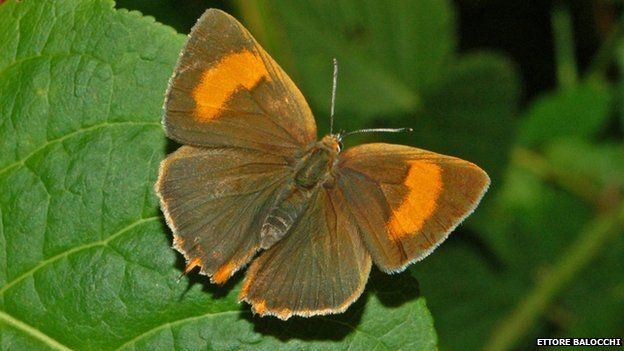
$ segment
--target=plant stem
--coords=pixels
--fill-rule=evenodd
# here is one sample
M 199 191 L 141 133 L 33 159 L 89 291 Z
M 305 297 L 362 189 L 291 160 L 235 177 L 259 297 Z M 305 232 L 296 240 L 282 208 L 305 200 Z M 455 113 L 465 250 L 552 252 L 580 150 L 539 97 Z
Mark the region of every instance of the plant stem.
M 520 147 L 515 147 L 512 152 L 512 158 L 514 163 L 523 167 L 529 170 L 544 180 L 549 180 L 554 179 L 566 189 L 574 193 L 588 203 L 593 205 L 597 205 L 600 199 L 598 197 L 600 190 L 595 184 L 588 180 L 552 166 L 544 157 L 537 153 L 528 149 Z
M 575 55 L 573 29 L 571 16 L 568 8 L 564 6 L 560 6 L 553 9 L 552 20 L 552 25 L 554 37 L 557 76 L 559 86 L 564 89 L 572 87 L 577 84 L 578 80 L 577 64 Z
M 615 25 L 611 33 L 607 37 L 594 56 L 588 68 L 585 76 L 587 80 L 601 79 L 605 74 L 609 66 L 613 61 L 615 59 L 616 53 L 622 44 L 622 39 L 624 36 L 624 15 L 622 15 Z
M 266 3 L 263 1 L 256 1 L 252 2 L 241 0 L 235 0 L 233 3 L 239 11 L 247 26 L 253 34 L 256 39 L 267 49 L 272 52 L 275 49 L 273 39 L 268 32 L 266 21 L 267 14 Z
M 280 64 L 292 77 L 297 75 L 295 62 L 292 56 L 292 49 L 289 47 L 287 38 L 278 17 L 273 13 L 271 2 L 264 0 L 251 1 L 241 0 L 235 0 L 234 4 L 240 13 L 246 25 L 258 41 L 271 55 L 279 60 Z
M 539 280 L 533 290 L 519 303 L 517 307 L 500 325 L 494 332 L 486 345 L 485 350 L 491 351 L 508 350 L 513 348 L 518 340 L 531 328 L 561 290 L 598 255 L 605 244 L 616 234 L 621 234 L 624 227 L 624 204 L 620 203 L 619 207 L 609 213 L 599 216 L 586 225 L 578 237 L 562 255 L 546 276 Z

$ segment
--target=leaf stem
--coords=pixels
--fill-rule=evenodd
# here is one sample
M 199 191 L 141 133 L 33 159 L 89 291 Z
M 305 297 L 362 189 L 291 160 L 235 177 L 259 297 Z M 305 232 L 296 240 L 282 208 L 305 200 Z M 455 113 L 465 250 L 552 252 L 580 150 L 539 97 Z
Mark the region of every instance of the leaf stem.
M 533 288 L 517 306 L 499 325 L 494 331 L 485 348 L 489 351 L 507 350 L 512 349 L 521 338 L 527 333 L 537 320 L 550 306 L 555 298 L 573 279 L 580 272 L 595 258 L 599 255 L 600 251 L 613 236 L 622 233 L 624 226 L 624 201 L 620 201 L 617 205 L 599 215 L 585 226 L 574 241 L 562 254 L 545 275 L 541 276 Z M 539 154 L 524 148 L 515 148 L 512 154 L 513 162 L 531 171 L 538 176 L 546 180 L 551 179 L 555 180 L 560 184 L 596 206 L 599 202 L 597 196 L 599 189 L 592 183 L 555 167 Z
M 584 77 L 588 80 L 592 80 L 601 79 L 606 72 L 609 66 L 613 61 L 619 48 L 622 46 L 622 39 L 624 36 L 624 15 L 621 15 L 611 32 L 604 41 L 593 58 Z
M 565 89 L 572 87 L 577 84 L 578 80 L 577 62 L 576 61 L 572 21 L 568 6 L 556 6 L 552 15 L 552 24 L 554 39 L 556 64 L 557 78 L 560 87 Z
M 259 1 L 251 2 L 239 0 L 235 0 L 233 3 L 238 10 L 245 21 L 245 24 L 250 28 L 254 35 L 262 44 L 264 46 L 271 51 L 276 49 L 274 46 L 274 38 L 270 35 L 267 23 L 267 12 L 266 3 L 263 1 Z
M 514 163 L 531 171 L 540 177 L 544 180 L 549 180 L 554 179 L 560 184 L 568 190 L 572 192 L 590 204 L 596 205 L 601 201 L 598 197 L 600 190 L 595 184 L 588 180 L 566 171 L 552 166 L 544 157 L 537 153 L 528 149 L 520 147 L 517 147 L 512 150 L 512 159 Z
M 235 8 L 239 11 L 247 26 L 259 42 L 273 57 L 278 58 L 280 64 L 291 76 L 296 75 L 294 58 L 292 56 L 292 49 L 289 45 L 285 32 L 279 18 L 274 15 L 272 5 L 266 0 L 251 1 L 235 0 L 234 3 Z
M 561 256 L 549 272 L 540 279 L 534 288 L 503 321 L 495 331 L 484 349 L 490 351 L 507 350 L 512 349 L 518 340 L 522 338 L 551 303 L 560 291 L 599 254 L 604 245 L 616 234 L 621 234 L 624 227 L 624 203 L 620 203 L 618 207 L 610 212 L 599 216 L 587 224 L 576 239 Z

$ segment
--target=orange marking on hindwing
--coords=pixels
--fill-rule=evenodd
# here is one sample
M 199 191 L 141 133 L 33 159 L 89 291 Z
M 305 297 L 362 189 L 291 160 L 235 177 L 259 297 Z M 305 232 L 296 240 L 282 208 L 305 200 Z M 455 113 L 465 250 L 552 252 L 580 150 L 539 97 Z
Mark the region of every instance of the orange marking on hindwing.
M 194 88 L 192 93 L 196 106 L 194 116 L 197 120 L 204 121 L 210 120 L 218 117 L 220 111 L 232 94 L 242 87 L 246 89 L 251 89 L 259 83 L 262 78 L 269 80 L 270 77 L 262 58 L 255 54 L 245 49 L 242 51 L 230 54 L 225 56 L 212 67 L 203 72 L 202 76 L 198 85 Z
M 212 281 L 217 284 L 222 284 L 226 282 L 237 268 L 238 268 L 239 264 L 236 262 L 231 261 L 229 262 L 228 262 L 222 266 L 214 273 L 212 277 Z
M 262 315 L 266 312 L 267 309 L 265 300 L 260 300 L 253 305 L 255 312 Z
M 398 207 L 392 209 L 392 213 L 387 224 L 388 233 L 391 239 L 395 240 L 399 240 L 414 233 L 422 228 L 426 220 L 430 218 L 436 209 L 437 205 L 437 201 L 443 189 L 442 174 L 441 168 L 435 164 L 421 161 L 414 161 L 409 163 L 409 168 L 403 184 L 408 190 L 402 201 Z
M 192 270 L 197 266 L 200 266 L 201 262 L 201 258 L 195 258 L 187 263 L 187 265 L 184 271 L 184 274 L 186 274 Z

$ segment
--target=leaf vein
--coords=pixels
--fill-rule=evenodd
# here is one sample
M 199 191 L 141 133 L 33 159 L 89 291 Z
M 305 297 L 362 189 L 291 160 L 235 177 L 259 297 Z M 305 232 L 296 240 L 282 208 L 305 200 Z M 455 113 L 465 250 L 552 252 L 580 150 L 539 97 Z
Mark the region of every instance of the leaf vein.
M 114 350 L 117 351 L 122 350 L 135 343 L 139 340 L 153 333 L 165 328 L 169 328 L 188 322 L 202 319 L 207 318 L 213 318 L 219 316 L 227 315 L 231 314 L 248 313 L 248 311 L 242 310 L 231 310 L 227 311 L 212 313 L 208 313 L 200 315 L 183 318 L 170 322 L 165 323 L 151 328 L 131 339 L 122 344 Z
M 107 238 L 102 240 L 78 246 L 72 248 L 40 262 L 31 269 L 25 272 L 12 280 L 0 289 L 0 296 L 4 295 L 5 292 L 27 277 L 32 275 L 39 270 L 54 262 L 71 254 L 95 247 L 103 246 L 107 246 L 111 241 L 127 232 L 131 229 L 137 226 L 147 222 L 160 219 L 160 216 L 151 216 L 153 217 L 143 218 L 138 220 L 121 229 Z
M 25 323 L 6 313 L 0 310 L 0 319 L 6 323 L 28 334 L 41 341 L 47 345 L 54 349 L 66 351 L 70 351 L 72 350 L 34 327 Z
M 147 126 L 151 125 L 161 127 L 160 123 L 156 122 L 134 122 L 129 121 L 125 122 L 113 122 L 115 123 L 108 122 L 97 124 L 92 126 L 79 129 L 64 135 L 58 138 L 48 141 L 30 153 L 19 160 L 12 163 L 1 169 L 0 170 L 0 174 L 1 174 L 15 167 L 23 166 L 26 161 L 33 156 L 38 153 L 45 149 L 51 145 L 61 142 L 71 137 L 96 130 L 105 128 L 109 127 L 109 128 L 132 125 L 136 125 Z
M 387 350 L 391 350 L 390 348 L 377 337 L 376 336 L 364 331 L 360 329 L 356 326 L 353 326 L 349 324 L 338 320 L 321 317 L 317 318 L 322 319 L 331 323 L 332 322 L 346 327 L 357 333 L 359 333 L 363 335 L 376 341 L 383 349 Z

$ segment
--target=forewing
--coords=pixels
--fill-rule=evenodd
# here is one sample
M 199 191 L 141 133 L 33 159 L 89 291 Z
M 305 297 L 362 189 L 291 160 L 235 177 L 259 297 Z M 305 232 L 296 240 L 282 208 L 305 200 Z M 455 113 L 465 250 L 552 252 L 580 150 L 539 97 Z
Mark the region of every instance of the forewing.
M 236 271 L 251 259 L 259 247 L 259 235 L 262 222 L 274 200 L 279 188 L 283 186 L 290 171 L 282 157 L 247 149 L 225 148 L 200 148 L 189 146 L 182 146 L 161 163 L 159 178 L 155 189 L 160 198 L 162 211 L 174 235 L 174 247 L 184 254 L 190 267 L 200 266 L 202 273 L 211 276 L 211 280 L 216 283 L 223 283 Z
M 246 273 L 246 279 L 239 298 L 251 304 L 254 312 L 263 315 L 274 315 L 282 319 L 287 319 L 293 315 L 306 316 L 341 313 L 361 295 L 370 272 L 371 260 L 352 220 L 343 210 L 347 204 L 335 187 L 333 190 L 320 189 L 311 200 L 310 205 L 299 220 L 288 234 L 256 259 Z
M 349 210 L 356 221 L 366 245 L 376 265 L 385 272 L 396 272 L 404 270 L 409 264 L 425 257 L 444 241 L 452 230 L 473 211 L 489 186 L 490 180 L 486 173 L 476 165 L 460 159 L 406 146 L 376 143 L 362 145 L 346 150 L 338 165 L 337 181 L 347 200 Z
M 309 106 L 296 86 L 281 68 L 259 45 L 251 35 L 236 19 L 219 10 L 211 9 L 206 11 L 193 28 L 186 45 L 181 54 L 166 96 L 164 123 L 168 136 L 183 144 L 202 146 L 235 146 L 258 149 L 283 154 L 291 154 L 316 139 L 316 126 Z

